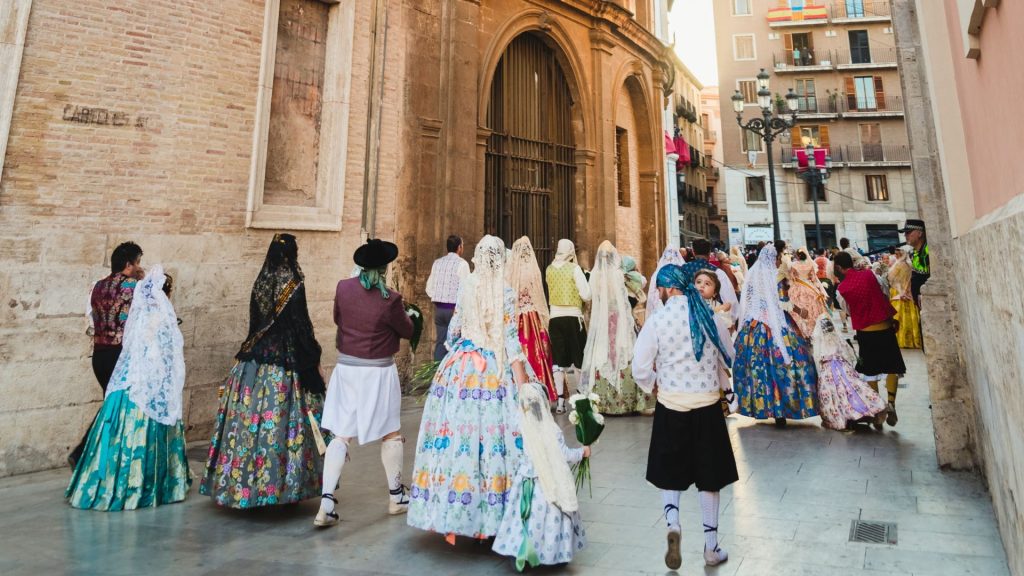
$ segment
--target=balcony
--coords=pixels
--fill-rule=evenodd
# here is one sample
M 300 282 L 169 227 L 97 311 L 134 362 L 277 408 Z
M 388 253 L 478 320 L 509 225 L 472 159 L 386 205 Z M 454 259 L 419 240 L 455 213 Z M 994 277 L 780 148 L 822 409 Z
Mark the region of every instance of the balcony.
M 799 95 L 797 116 L 800 120 L 823 119 L 833 119 L 839 116 L 838 97 L 834 99 L 830 97 L 830 93 L 820 97 L 813 95 Z M 788 110 L 779 110 L 778 114 L 789 115 Z
M 850 168 L 867 167 L 910 167 L 911 162 L 909 145 L 879 145 L 855 145 L 833 146 L 826 147 L 833 164 L 833 168 L 846 167 Z M 795 169 L 796 165 L 794 147 L 782 147 L 779 156 L 779 163 L 786 169 Z
M 840 49 L 832 51 L 835 57 L 834 61 L 838 70 L 897 69 L 897 53 L 895 48 L 871 47 L 873 48 L 856 50 Z
M 773 52 L 773 69 L 777 74 L 796 73 L 831 72 L 834 68 L 834 58 L 831 50 L 825 49 L 818 50 L 811 49 L 802 51 L 785 50 Z
M 874 94 L 867 96 L 861 96 L 849 94 L 839 98 L 843 118 L 897 118 L 905 116 L 902 97 L 889 95 L 879 97 Z
M 717 131 L 707 129 L 705 126 L 704 131 L 704 140 L 705 144 L 714 144 L 718 139 L 718 135 Z
M 891 21 L 891 6 L 889 0 L 834 0 L 832 5 L 831 20 L 833 24 L 855 24 L 871 22 L 886 22 Z
M 848 167 L 911 166 L 911 160 L 909 145 L 888 145 L 878 144 L 873 145 L 846 146 L 843 151 L 844 161 Z

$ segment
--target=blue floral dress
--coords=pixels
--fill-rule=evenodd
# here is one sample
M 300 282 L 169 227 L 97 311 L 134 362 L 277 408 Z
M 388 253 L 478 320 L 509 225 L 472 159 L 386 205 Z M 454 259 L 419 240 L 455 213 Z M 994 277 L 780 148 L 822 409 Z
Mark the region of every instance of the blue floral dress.
M 739 402 L 739 413 L 758 419 L 782 418 L 791 419 L 803 419 L 816 416 L 816 394 L 817 374 L 807 341 L 798 334 L 791 318 L 787 315 L 787 325 L 783 327 L 782 338 L 791 361 L 785 364 L 781 351 L 776 347 L 769 326 L 754 319 L 742 325 L 735 342 L 736 357 L 733 366 L 733 386 Z M 780 283 L 780 297 L 784 303 L 788 300 Z
M 460 311 L 456 309 L 448 333 L 449 352 L 442 361 L 428 393 L 419 430 L 410 494 L 411 500 L 407 518 L 410 526 L 439 533 L 484 538 L 496 535 L 510 494 L 511 483 L 523 455 L 515 388 L 511 370 L 512 361 L 523 361 L 528 373 L 532 372 L 522 352 L 515 320 L 513 290 L 506 288 L 504 296 L 504 332 L 505 360 L 503 369 L 499 372 L 495 353 L 461 337 Z
M 499 554 L 515 558 L 519 555 L 524 539 L 528 538 L 540 564 L 549 565 L 569 563 L 576 552 L 583 549 L 586 544 L 585 532 L 579 511 L 567 513 L 548 501 L 544 494 L 533 465 L 528 457 L 524 457 L 515 476 L 510 493 L 509 502 L 510 508 L 505 515 L 492 549 Z M 559 431 L 556 438 L 568 463 L 575 464 L 583 459 L 583 448 L 569 448 L 565 443 L 563 434 Z M 523 514 L 528 517 L 524 526 Z

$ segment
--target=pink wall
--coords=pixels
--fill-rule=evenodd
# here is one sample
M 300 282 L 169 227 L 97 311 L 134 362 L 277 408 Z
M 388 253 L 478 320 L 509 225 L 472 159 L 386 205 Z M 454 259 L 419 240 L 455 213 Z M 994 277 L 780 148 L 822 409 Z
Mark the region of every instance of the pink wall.
M 977 218 L 983 217 L 1002 206 L 1021 192 L 1024 181 L 1024 164 L 1021 153 L 1024 141 L 1024 63 L 1024 1 L 1004 1 L 996 8 L 987 9 L 980 37 L 981 58 L 977 60 L 966 59 L 956 0 L 945 0 L 945 6 L 955 75 L 966 141 Z

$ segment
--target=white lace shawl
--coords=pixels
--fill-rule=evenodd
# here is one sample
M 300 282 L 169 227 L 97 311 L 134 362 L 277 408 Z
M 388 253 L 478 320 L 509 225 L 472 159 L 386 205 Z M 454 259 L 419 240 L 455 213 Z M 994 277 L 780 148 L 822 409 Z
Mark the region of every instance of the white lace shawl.
M 532 245 L 528 237 L 523 236 L 513 244 L 509 261 L 507 266 L 509 283 L 516 296 L 516 314 L 523 314 L 535 309 L 539 313 L 542 328 L 547 330 L 550 314 L 545 298 L 541 273 Z
M 824 362 L 835 357 L 843 358 L 851 367 L 856 365 L 857 359 L 853 349 L 837 332 L 829 314 L 825 312 L 816 320 L 811 340 L 813 353 L 816 362 L 819 366 Z
M 583 362 L 581 388 L 588 393 L 594 385 L 596 373 L 607 380 L 617 391 L 620 387 L 620 371 L 628 367 L 632 359 L 636 335 L 634 321 L 628 299 L 620 257 L 615 247 L 605 240 L 598 248 L 590 278 L 590 284 L 592 295 L 590 324 Z
M 578 510 L 578 503 L 573 476 L 559 440 L 561 432 L 551 415 L 548 399 L 540 385 L 535 382 L 530 382 L 519 387 L 519 405 L 522 411 L 521 418 L 521 428 L 524 450 L 532 465 L 546 499 L 565 513 L 571 513 Z
M 740 318 L 741 326 L 752 320 L 756 320 L 769 328 L 774 344 L 781 352 L 784 362 L 788 364 L 790 360 L 782 334 L 783 328 L 788 324 L 779 300 L 778 283 L 778 271 L 776 267 L 777 252 L 773 244 L 766 244 L 761 250 L 757 261 L 749 270 L 745 278 L 740 303 Z
M 457 307 L 460 320 L 462 337 L 470 340 L 476 345 L 494 352 L 498 363 L 499 370 L 503 369 L 505 364 L 504 315 L 505 266 L 506 250 L 502 239 L 486 234 L 477 245 L 473 258 L 474 270 L 465 280 L 459 294 Z
M 656 310 L 660 309 L 663 305 L 658 295 L 656 284 L 658 274 L 663 267 L 670 264 L 682 266 L 686 263 L 679 249 L 670 244 L 664 251 L 659 261 L 656 269 L 648 285 L 647 312 L 646 318 L 650 318 Z
M 127 390 L 129 399 L 149 417 L 164 425 L 175 425 L 182 419 L 182 394 L 185 378 L 185 366 L 183 354 L 183 337 L 178 327 L 176 314 L 168 298 L 162 290 L 166 277 L 161 266 L 157 265 L 136 285 L 124 333 L 123 346 L 107 390 L 107 395 L 120 390 Z

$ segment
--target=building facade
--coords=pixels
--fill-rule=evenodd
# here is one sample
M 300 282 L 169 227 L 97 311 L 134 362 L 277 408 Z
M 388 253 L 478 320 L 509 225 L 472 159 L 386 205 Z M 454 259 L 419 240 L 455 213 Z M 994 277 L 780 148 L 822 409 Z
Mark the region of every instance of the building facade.
M 672 127 L 669 135 L 673 143 L 672 148 L 677 156 L 675 166 L 675 187 L 679 235 L 677 240 L 682 248 L 699 238 L 707 238 L 709 234 L 709 197 L 707 189 L 707 173 L 710 168 L 708 156 L 705 152 L 705 133 L 704 116 L 700 96 L 703 86 L 686 66 L 673 54 L 675 66 L 675 81 L 671 98 L 672 118 Z
M 667 48 L 653 33 L 663 18 L 652 0 L 481 2 L 477 0 L 232 0 L 187 7 L 171 1 L 17 0 L 0 4 L 0 281 L 6 305 L 0 313 L 0 394 L 0 476 L 60 465 L 95 415 L 102 396 L 88 369 L 91 352 L 83 306 L 91 283 L 109 272 L 109 251 L 125 239 L 142 244 L 144 266 L 161 262 L 176 279 L 175 305 L 186 337 L 185 420 L 190 441 L 207 438 L 217 409 L 217 391 L 247 330 L 249 292 L 273 233 L 287 230 L 298 237 L 310 308 L 327 369 L 333 364 L 331 305 L 336 281 L 350 274 L 352 251 L 368 236 L 396 241 L 402 253 L 388 276 L 403 295 L 429 309 L 423 286 L 433 260 L 444 252 L 444 239 L 453 232 L 466 238 L 468 254 L 483 233 L 499 234 L 507 243 L 529 234 L 544 264 L 561 236 L 575 239 L 582 263 L 588 265 L 599 242 L 608 238 L 650 270 L 666 240 L 663 123 L 660 115 L 671 86 Z M 405 349 L 399 356 L 404 367 L 418 361 Z
M 889 0 L 770 0 L 714 0 L 720 88 L 731 95 L 738 90 L 745 102 L 744 119 L 760 116 L 756 76 L 762 68 L 769 72 L 772 109 L 787 116 L 784 96 L 791 87 L 800 99 L 796 127 L 775 140 L 772 149 L 782 237 L 798 246 L 816 246 L 814 199 L 816 194 L 824 246 L 835 246 L 839 237 L 847 237 L 855 247 L 866 250 L 897 243 L 899 224 L 918 215 L 892 27 Z M 724 163 L 722 178 L 727 189 L 731 244 L 751 245 L 772 237 L 770 195 L 765 144 L 759 137 L 736 126 L 730 99 L 722 98 Z M 830 181 L 816 192 L 797 176 L 794 150 L 810 146 L 827 150 L 834 165 Z
M 721 247 L 728 248 L 729 231 L 727 201 L 724 186 L 720 185 L 721 168 L 724 164 L 724 148 L 719 135 L 722 130 L 721 103 L 718 86 L 708 86 L 703 89 L 700 94 L 704 140 L 704 151 L 708 166 L 705 172 L 707 184 L 706 189 L 710 203 L 708 209 L 709 218 L 708 231 L 708 238 L 712 243 Z
M 938 464 L 946 468 L 980 468 L 987 482 L 1012 574 L 1024 575 L 1024 450 L 1019 427 L 1024 417 L 1021 353 L 1024 348 L 1024 297 L 1017 286 L 1024 259 L 1019 247 L 1024 241 L 1024 166 L 1019 159 L 1019 142 L 1024 123 L 1016 111 L 1016 96 L 1024 90 L 1024 79 L 1018 59 L 1024 48 L 1024 4 L 973 0 L 893 0 L 893 10 L 907 110 L 915 178 L 931 256 L 931 277 L 922 289 L 922 326 L 928 367 Z

